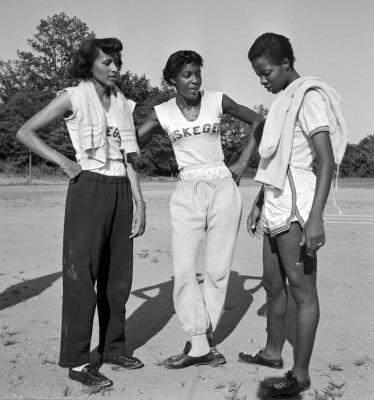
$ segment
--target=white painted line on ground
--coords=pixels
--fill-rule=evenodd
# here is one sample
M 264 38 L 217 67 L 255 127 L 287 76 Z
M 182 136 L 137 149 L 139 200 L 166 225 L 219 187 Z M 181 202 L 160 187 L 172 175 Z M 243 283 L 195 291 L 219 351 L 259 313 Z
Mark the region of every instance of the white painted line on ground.
M 374 215 L 357 215 L 345 214 L 341 215 L 337 214 L 325 214 L 326 217 L 353 217 L 370 218 L 374 218 Z
M 335 221 L 327 220 L 324 222 L 334 224 L 364 224 L 374 225 L 374 221 L 372 222 L 367 222 L 351 221 Z
M 343 217 L 327 217 L 324 219 L 329 220 L 343 220 L 341 219 L 348 220 L 363 220 L 374 221 L 374 218 L 368 218 L 362 217 L 364 218 L 351 217 L 347 217 L 341 216 Z

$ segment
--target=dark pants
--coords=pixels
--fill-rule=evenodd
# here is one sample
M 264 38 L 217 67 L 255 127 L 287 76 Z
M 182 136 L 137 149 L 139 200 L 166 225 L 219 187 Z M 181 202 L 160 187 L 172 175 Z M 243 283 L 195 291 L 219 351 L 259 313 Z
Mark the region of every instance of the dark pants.
M 63 248 L 63 296 L 61 346 L 59 366 L 64 367 L 76 367 L 90 362 L 90 346 L 95 309 L 97 303 L 100 331 L 98 349 L 100 353 L 120 355 L 126 354 L 125 341 L 125 306 L 131 290 L 133 267 L 133 243 L 130 239 L 133 211 L 131 187 L 127 177 L 114 177 L 83 171 L 76 183 L 69 185 L 66 202 Z

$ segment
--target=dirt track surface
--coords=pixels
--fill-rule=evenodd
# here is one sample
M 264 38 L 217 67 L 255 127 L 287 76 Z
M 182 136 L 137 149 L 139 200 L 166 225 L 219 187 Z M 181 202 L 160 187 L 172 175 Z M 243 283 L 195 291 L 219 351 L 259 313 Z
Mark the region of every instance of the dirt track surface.
M 141 359 L 147 365 L 138 371 L 116 370 L 105 364 L 100 370 L 115 382 L 111 391 L 92 394 L 79 384 L 68 379 L 66 370 L 57 365 L 59 348 L 62 286 L 61 271 L 62 231 L 66 184 L 42 186 L 0 186 L 0 193 L 0 383 L 0 399 L 44 399 L 108 397 L 115 399 L 148 400 L 219 400 L 266 399 L 263 380 L 271 382 L 292 367 L 292 353 L 295 342 L 295 305 L 290 301 L 285 334 L 286 340 L 283 355 L 285 366 L 284 372 L 237 363 L 237 352 L 242 351 L 254 351 L 265 343 L 266 316 L 265 293 L 261 285 L 261 242 L 250 238 L 246 231 L 246 220 L 250 207 L 259 187 L 245 180 L 240 188 L 243 201 L 243 216 L 230 281 L 225 312 L 216 334 L 219 349 L 226 356 L 228 363 L 222 367 L 199 366 L 177 371 L 166 370 L 159 362 L 171 355 L 181 353 L 187 338 L 181 329 L 173 308 L 172 295 L 173 290 L 169 211 L 169 200 L 175 182 L 146 182 L 141 184 L 147 204 L 147 233 L 135 241 L 133 290 L 128 302 L 127 337 L 128 351 Z M 297 399 L 330 399 L 340 391 L 344 400 L 368 400 L 374 398 L 374 338 L 373 273 L 374 245 L 374 188 L 342 188 L 337 192 L 337 200 L 345 215 L 339 216 L 329 199 L 326 209 L 326 224 L 327 244 L 319 252 L 319 274 L 318 281 L 321 315 L 311 366 L 312 389 Z M 314 389 L 322 396 L 331 383 L 335 385 L 329 397 L 316 397 Z M 92 349 L 97 345 L 97 321 L 95 321 Z M 198 272 L 202 270 L 203 257 L 198 259 Z M 199 253 L 204 251 L 204 242 Z

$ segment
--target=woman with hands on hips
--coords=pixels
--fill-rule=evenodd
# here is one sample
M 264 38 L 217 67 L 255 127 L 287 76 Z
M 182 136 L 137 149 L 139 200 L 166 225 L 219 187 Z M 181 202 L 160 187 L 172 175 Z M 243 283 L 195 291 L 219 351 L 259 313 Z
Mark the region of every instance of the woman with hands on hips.
M 90 363 L 90 347 L 94 314 L 97 305 L 100 329 L 98 350 L 103 362 L 129 369 L 143 367 L 143 362 L 126 354 L 125 328 L 126 304 L 131 289 L 133 270 L 133 239 L 143 234 L 145 229 L 145 206 L 134 161 L 139 153 L 132 115 L 135 103 L 126 99 L 116 85 L 122 63 L 121 57 L 122 43 L 114 38 L 100 39 L 90 38 L 82 43 L 75 56 L 69 71 L 73 77 L 80 79 L 79 86 L 66 88 L 43 109 L 22 125 L 16 138 L 41 157 L 56 164 L 71 178 L 67 194 L 64 227 L 63 250 L 63 297 L 60 366 L 69 368 L 69 378 L 90 386 L 109 386 L 113 383 Z M 72 161 L 46 144 L 37 133 L 62 116 L 65 120 L 76 155 L 77 162 Z M 133 213 L 133 200 L 136 205 Z

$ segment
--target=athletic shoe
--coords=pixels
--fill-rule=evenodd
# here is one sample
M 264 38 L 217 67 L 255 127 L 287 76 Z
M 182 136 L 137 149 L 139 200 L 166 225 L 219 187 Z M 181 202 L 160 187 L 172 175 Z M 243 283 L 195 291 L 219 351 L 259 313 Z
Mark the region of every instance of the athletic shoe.
M 219 352 L 215 346 L 214 346 L 210 348 L 211 357 L 212 355 L 210 365 L 214 367 L 216 367 L 222 365 L 226 363 L 226 360 L 223 354 Z
M 82 371 L 75 371 L 71 368 L 69 368 L 69 378 L 73 380 L 77 381 L 87 386 L 109 387 L 114 383 L 104 375 L 99 372 L 98 369 L 92 366 L 88 365 L 83 368 Z
M 282 359 L 275 360 L 265 359 L 265 358 L 261 356 L 262 348 L 260 348 L 257 352 L 249 353 L 243 352 L 239 353 L 238 358 L 239 356 L 239 361 L 242 362 L 251 364 L 255 364 L 277 369 L 281 369 L 285 366 Z
M 130 369 L 137 369 L 143 367 L 144 365 L 139 359 L 134 357 L 123 355 L 112 355 L 108 354 L 103 356 L 103 362 L 106 363 L 115 365 L 123 368 Z
M 208 335 L 207 340 L 208 338 L 208 343 L 210 347 L 212 356 L 211 366 L 216 367 L 222 365 L 226 363 L 226 360 L 222 353 L 219 352 L 216 347 L 212 336 L 210 335 Z
M 267 391 L 268 395 L 273 397 L 282 399 L 286 398 L 290 398 L 295 396 L 300 393 L 309 389 L 311 385 L 310 379 L 303 381 L 299 382 L 296 376 L 293 371 L 288 371 L 285 375 L 284 379 L 280 382 L 269 387 Z
M 211 352 L 208 353 L 202 356 L 196 357 L 192 357 L 183 353 L 178 355 L 172 356 L 165 360 L 163 363 L 164 366 L 169 369 L 180 369 L 188 367 L 194 365 L 198 366 L 199 365 L 206 365 L 210 364 L 212 356 L 211 357 Z

